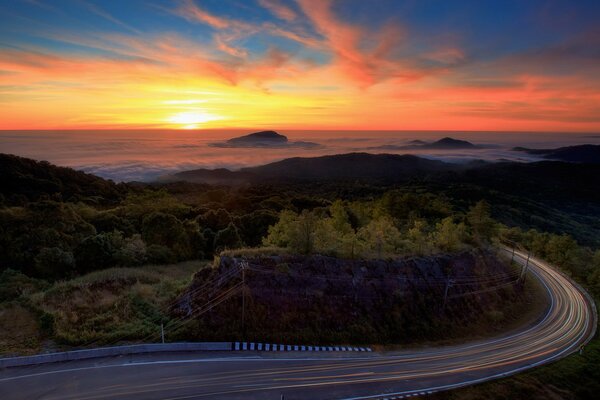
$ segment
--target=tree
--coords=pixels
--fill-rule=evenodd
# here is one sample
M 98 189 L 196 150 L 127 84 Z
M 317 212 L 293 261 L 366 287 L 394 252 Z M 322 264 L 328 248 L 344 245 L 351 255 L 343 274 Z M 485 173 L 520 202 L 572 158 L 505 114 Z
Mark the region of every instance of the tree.
M 178 259 L 185 259 L 191 257 L 191 250 L 188 236 L 182 222 L 173 215 L 161 212 L 154 212 L 144 217 L 142 224 L 142 238 L 148 244 L 153 244 L 167 247 L 174 252 Z
M 592 289 L 592 290 L 596 296 L 600 296 L 600 250 L 596 250 L 592 257 L 591 264 L 591 271 L 592 271 L 588 277 L 588 283 Z
M 496 222 L 490 217 L 490 207 L 488 203 L 482 200 L 481 200 L 469 209 L 466 217 L 473 233 L 474 239 L 479 242 L 489 242 L 496 231 Z
M 144 242 L 139 234 L 133 234 L 131 237 L 124 239 L 123 245 L 115 254 L 115 259 L 117 263 L 126 266 L 134 266 L 143 264 L 147 258 L 147 247 L 145 242 Z
M 241 247 L 243 244 L 239 234 L 237 227 L 233 223 L 229 223 L 229 224 L 226 228 L 219 231 L 217 233 L 214 240 L 214 246 L 215 250 L 219 250 L 237 248 Z
M 79 273 L 86 273 L 95 270 L 109 267 L 114 264 L 114 257 L 115 250 L 113 246 L 113 242 L 109 234 L 103 233 L 102 234 L 91 236 L 85 239 L 76 247 L 75 252 L 76 268 Z
M 466 230 L 464 223 L 455 223 L 452 217 L 448 217 L 443 219 L 440 223 L 436 224 L 436 229 L 433 235 L 436 246 L 445 251 L 453 252 L 460 249 L 465 238 Z
M 186 234 L 188 238 L 189 247 L 191 251 L 192 256 L 200 259 L 205 257 L 206 239 L 203 234 L 197 222 L 193 220 L 187 220 L 183 223 Z
M 428 253 L 431 247 L 429 238 L 427 234 L 427 223 L 423 220 L 418 219 L 413 221 L 412 227 L 408 231 L 408 235 L 407 233 L 409 243 L 408 247 L 410 252 L 418 255 L 422 255 Z
M 290 240 L 291 248 L 304 254 L 311 254 L 315 248 L 315 235 L 317 228 L 318 219 L 314 213 L 304 209 L 298 217 L 296 223 L 292 225 Z
M 169 264 L 173 263 L 178 260 L 172 250 L 165 246 L 154 244 L 147 247 L 147 258 L 148 262 L 155 264 Z
M 395 226 L 390 217 L 380 217 L 373 220 L 366 226 L 359 230 L 358 235 L 360 239 L 364 244 L 365 248 L 369 251 L 376 254 L 379 259 L 385 254 L 392 254 L 396 252 L 401 239 L 401 234 Z
M 277 214 L 267 210 L 257 210 L 251 213 L 241 216 L 241 225 L 240 234 L 244 242 L 249 246 L 256 246 L 260 244 L 263 237 L 265 237 L 268 233 L 269 227 L 277 222 L 278 218 Z
M 551 235 L 546 245 L 546 256 L 548 260 L 562 268 L 571 268 L 574 264 L 573 262 L 576 257 L 576 252 L 579 248 L 576 241 L 569 235 L 564 234 L 562 235 Z
M 68 276 L 73 272 L 75 264 L 73 254 L 58 247 L 52 247 L 50 248 L 42 248 L 34 260 L 36 273 L 46 278 L 55 279 Z
M 217 209 L 219 210 L 210 210 L 206 212 L 198 218 L 199 225 L 208 227 L 215 231 L 221 230 L 226 228 L 232 221 L 231 216 L 228 211 L 222 208 Z
M 342 201 L 341 200 L 337 200 L 330 206 L 329 210 L 331 215 L 331 222 L 332 228 L 340 235 L 338 236 L 343 236 L 354 232 L 350 223 L 349 215 L 346 210 Z
M 273 225 L 268 228 L 268 233 L 267 237 L 263 239 L 263 245 L 286 248 L 291 246 L 291 239 L 293 227 L 297 220 L 297 214 L 289 210 L 284 210 L 279 213 L 279 220 Z

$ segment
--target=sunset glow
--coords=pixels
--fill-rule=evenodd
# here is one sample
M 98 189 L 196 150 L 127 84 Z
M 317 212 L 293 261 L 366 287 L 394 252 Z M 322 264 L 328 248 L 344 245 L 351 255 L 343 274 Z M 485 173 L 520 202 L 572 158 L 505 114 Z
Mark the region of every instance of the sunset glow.
M 153 2 L 138 1 L 116 2 L 66 1 L 30 1 L 0 3 L 0 100 L 2 104 L 1 129 L 161 128 L 222 128 L 245 127 L 291 129 L 414 129 L 600 131 L 600 62 L 598 55 L 600 36 L 590 8 L 598 8 L 598 2 L 502 2 L 453 8 L 440 3 L 381 1 L 372 6 L 361 1 L 259 0 L 251 7 L 245 2 L 197 1 Z M 523 17 L 517 20 L 507 17 L 517 7 Z

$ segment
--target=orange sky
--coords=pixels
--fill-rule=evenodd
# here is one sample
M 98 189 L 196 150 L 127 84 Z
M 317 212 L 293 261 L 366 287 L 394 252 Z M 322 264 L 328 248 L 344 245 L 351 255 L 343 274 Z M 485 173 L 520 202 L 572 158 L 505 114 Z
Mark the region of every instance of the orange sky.
M 217 128 L 246 127 L 284 129 L 380 129 L 574 131 L 600 131 L 600 73 L 596 56 L 590 57 L 586 48 L 600 45 L 599 32 L 578 31 L 571 27 L 561 38 L 536 30 L 544 43 L 538 47 L 498 49 L 482 57 L 486 44 L 477 42 L 477 32 L 461 32 L 461 26 L 444 26 L 429 39 L 415 25 L 393 16 L 373 25 L 354 19 L 351 10 L 342 9 L 339 2 L 302 0 L 294 1 L 259 0 L 249 11 L 228 7 L 211 9 L 202 2 L 179 1 L 170 8 L 142 8 L 154 24 L 146 25 L 115 4 L 83 2 L 82 15 L 91 15 L 84 26 L 54 23 L 36 16 L 50 14 L 75 19 L 74 10 L 53 5 L 41 10 L 38 1 L 19 8 L 0 8 L 6 38 L 0 46 L 0 129 L 165 128 Z

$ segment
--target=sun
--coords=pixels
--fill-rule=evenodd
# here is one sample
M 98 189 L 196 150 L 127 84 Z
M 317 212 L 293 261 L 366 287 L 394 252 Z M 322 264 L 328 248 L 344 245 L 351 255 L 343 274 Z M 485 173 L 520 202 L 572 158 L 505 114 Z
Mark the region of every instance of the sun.
M 178 125 L 182 129 L 197 129 L 201 125 L 208 122 L 218 120 L 225 119 L 221 116 L 211 114 L 204 111 L 184 111 L 186 112 L 181 112 L 171 115 L 167 120 L 169 123 Z

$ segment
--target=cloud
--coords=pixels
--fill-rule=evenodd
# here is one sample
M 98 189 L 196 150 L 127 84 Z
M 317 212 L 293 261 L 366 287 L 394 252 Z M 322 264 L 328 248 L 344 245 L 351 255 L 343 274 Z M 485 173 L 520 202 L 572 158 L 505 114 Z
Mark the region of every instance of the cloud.
M 259 4 L 263 7 L 267 9 L 273 14 L 279 18 L 288 22 L 292 22 L 298 18 L 296 12 L 289 7 L 285 5 L 279 0 L 259 0 Z
M 118 19 L 106 11 L 94 4 L 86 1 L 80 0 L 90 11 L 99 16 L 111 22 L 134 33 L 138 34 L 142 33 L 140 31 Z
M 223 29 L 230 27 L 232 25 L 232 21 L 212 14 L 199 7 L 191 0 L 183 0 L 178 7 L 173 10 L 174 13 L 182 17 L 191 21 L 198 21 L 206 24 L 214 28 Z
M 600 31 L 596 28 L 552 36 L 559 37 L 499 51 L 491 44 L 484 52 L 473 45 L 459 27 L 424 32 L 383 15 L 372 18 L 346 16 L 353 8 L 331 0 L 259 0 L 260 11 L 234 1 L 224 14 L 221 7 L 210 8 L 208 2 L 184 0 L 164 7 L 149 7 L 147 12 L 169 12 L 164 25 L 145 27 L 143 32 L 128 19 L 111 14 L 97 3 L 81 2 L 90 17 L 83 25 L 74 21 L 69 9 L 52 6 L 57 15 L 74 25 L 56 23 L 23 16 L 8 28 L 7 44 L 0 45 L 0 100 L 3 106 L 3 128 L 18 127 L 129 126 L 164 127 L 174 114 L 187 112 L 199 101 L 207 113 L 223 116 L 219 121 L 227 127 L 262 128 L 280 127 L 366 129 L 473 129 L 598 130 L 600 95 Z M 31 0 L 29 5 L 43 7 L 43 3 Z M 31 109 L 36 109 L 36 119 L 31 118 Z M 178 99 L 181 103 L 164 103 Z
M 398 59 L 394 59 L 393 54 L 395 50 L 401 43 L 404 37 L 402 29 L 396 24 L 384 24 L 380 29 L 373 31 L 356 25 L 352 25 L 339 19 L 332 10 L 333 1 L 327 0 L 316 2 L 308 0 L 298 0 L 301 8 L 308 17 L 317 31 L 325 38 L 325 43 L 335 57 L 334 62 L 338 63 L 339 68 L 356 82 L 360 87 L 367 87 L 392 77 L 403 78 L 413 74 L 407 72 L 409 68 Z

